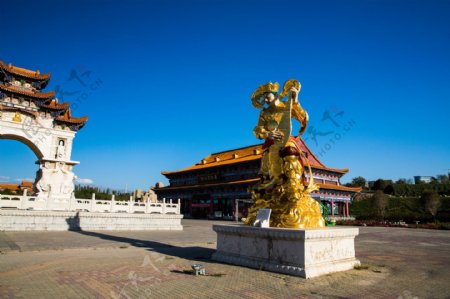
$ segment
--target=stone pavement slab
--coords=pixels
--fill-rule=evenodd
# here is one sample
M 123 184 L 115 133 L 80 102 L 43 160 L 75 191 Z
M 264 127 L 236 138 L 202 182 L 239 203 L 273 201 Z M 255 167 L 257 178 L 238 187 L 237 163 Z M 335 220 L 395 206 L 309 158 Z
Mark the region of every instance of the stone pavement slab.
M 0 233 L 0 298 L 406 298 L 449 298 L 450 294 L 447 280 L 450 275 L 450 232 L 446 231 L 393 228 L 360 228 L 360 235 L 356 239 L 356 255 L 363 264 L 363 268 L 333 274 L 307 280 L 297 277 L 256 270 L 213 262 L 210 258 L 215 248 L 215 234 L 211 228 L 213 221 L 182 220 L 186 230 L 182 232 L 38 232 Z M 196 277 L 189 272 L 193 263 L 205 264 L 207 275 Z
M 0 232 L 0 251 L 6 252 L 11 250 L 30 251 L 37 251 L 53 249 L 84 248 L 117 247 L 129 245 L 132 240 L 139 240 L 145 242 L 146 240 L 159 241 L 169 244 L 174 243 L 216 242 L 216 233 L 211 229 L 212 223 L 219 224 L 232 224 L 233 222 L 222 221 L 190 220 L 182 220 L 184 231 L 98 231 L 99 234 L 94 236 L 85 231 L 33 231 L 11 232 Z M 133 246 L 139 246 L 138 241 L 135 241 Z

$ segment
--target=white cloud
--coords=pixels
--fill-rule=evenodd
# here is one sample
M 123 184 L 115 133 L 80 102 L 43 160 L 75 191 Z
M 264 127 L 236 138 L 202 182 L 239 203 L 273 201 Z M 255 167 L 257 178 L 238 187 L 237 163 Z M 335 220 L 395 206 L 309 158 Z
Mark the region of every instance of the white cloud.
M 11 177 L 4 176 L 0 176 L 0 182 L 9 182 L 10 178 Z
M 91 179 L 87 178 L 78 178 L 76 181 L 76 182 L 81 184 L 85 184 L 89 185 L 94 183 L 95 182 Z

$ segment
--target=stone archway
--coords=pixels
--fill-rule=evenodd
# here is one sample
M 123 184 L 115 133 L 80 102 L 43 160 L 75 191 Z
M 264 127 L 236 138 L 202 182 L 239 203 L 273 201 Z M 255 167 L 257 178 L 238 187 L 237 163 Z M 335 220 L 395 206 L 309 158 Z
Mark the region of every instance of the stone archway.
M 0 139 L 16 140 L 25 144 L 35 153 L 38 160 L 39 169 L 33 186 L 38 196 L 38 200 L 44 200 L 51 198 L 60 201 L 68 201 L 73 195 L 75 175 L 72 170 L 79 162 L 71 160 L 72 143 L 76 133 L 87 122 L 87 117 L 79 118 L 72 117 L 68 103 L 58 103 L 54 92 L 42 92 L 41 89 L 45 87 L 50 79 L 50 75 L 20 68 L 11 65 L 7 66 L 0 60 Z
M 0 125 L 0 140 L 12 140 L 17 141 L 27 146 L 35 155 L 37 159 L 41 159 L 43 156 L 43 154 L 40 148 L 34 143 L 29 139 L 22 136 L 7 134 L 2 134 L 2 125 Z M 1 124 L 1 119 L 0 122 Z

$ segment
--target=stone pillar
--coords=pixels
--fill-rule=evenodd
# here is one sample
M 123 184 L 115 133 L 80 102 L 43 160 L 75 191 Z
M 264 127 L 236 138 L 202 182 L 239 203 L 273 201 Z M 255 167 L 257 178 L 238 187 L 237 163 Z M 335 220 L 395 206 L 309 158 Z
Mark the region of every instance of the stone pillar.
M 210 200 L 210 214 L 213 215 L 214 213 L 214 201 L 212 197 Z
M 235 221 L 238 222 L 239 218 L 239 199 L 235 199 Z
M 334 216 L 334 199 L 332 199 L 331 202 L 331 216 Z

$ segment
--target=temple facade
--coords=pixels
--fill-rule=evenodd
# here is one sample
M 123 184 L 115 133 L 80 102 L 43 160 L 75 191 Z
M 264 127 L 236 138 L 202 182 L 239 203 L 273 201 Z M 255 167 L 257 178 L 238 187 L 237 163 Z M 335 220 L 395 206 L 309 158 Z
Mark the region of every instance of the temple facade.
M 68 200 L 73 195 L 75 175 L 71 169 L 80 162 L 71 160 L 72 144 L 76 132 L 84 126 L 88 119 L 87 117 L 76 118 L 72 116 L 69 103 L 60 103 L 55 96 L 55 91 L 43 91 L 50 79 L 50 73 L 42 74 L 38 71 L 30 70 L 7 64 L 0 60 L 0 139 L 9 139 L 19 141 L 29 146 L 37 156 L 39 168 L 33 187 L 40 201 L 50 197 L 60 200 Z
M 198 218 L 215 217 L 233 219 L 236 215 L 236 207 L 238 207 L 238 217 L 245 217 L 247 209 L 252 201 L 248 188 L 260 180 L 258 172 L 259 172 L 262 154 L 262 144 L 250 146 L 211 154 L 196 164 L 184 169 L 173 171 L 163 171 L 162 173 L 169 181 L 169 186 L 163 186 L 159 185 L 153 188 L 159 199 L 165 198 L 180 199 L 182 204 L 181 210 L 184 216 Z M 361 189 L 341 186 L 340 179 L 349 169 L 338 169 L 326 167 L 311 151 L 302 140 L 300 146 L 312 169 L 313 179 L 320 189 L 310 194 L 313 198 L 329 206 L 331 211 L 331 216 L 338 217 L 350 217 L 349 204 L 353 196 Z M 308 169 L 304 172 L 308 174 Z

